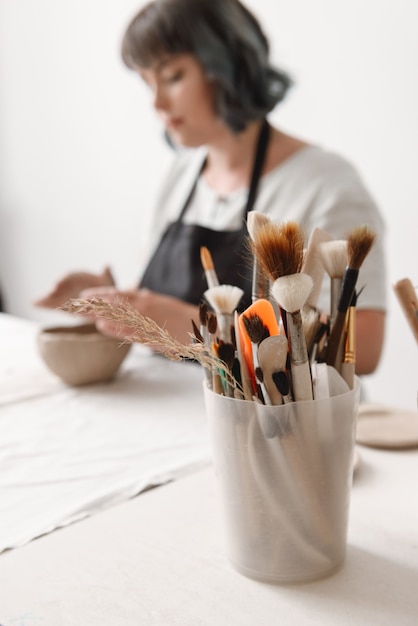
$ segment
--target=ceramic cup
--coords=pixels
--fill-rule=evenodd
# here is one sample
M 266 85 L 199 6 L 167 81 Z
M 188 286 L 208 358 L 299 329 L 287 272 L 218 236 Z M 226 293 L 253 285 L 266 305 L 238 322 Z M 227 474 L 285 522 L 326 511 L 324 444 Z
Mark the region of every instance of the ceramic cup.
M 94 324 L 89 323 L 73 326 L 64 326 L 45 328 L 38 333 L 37 342 L 39 352 L 48 368 L 65 383 L 71 386 L 79 386 L 104 382 L 111 380 L 116 374 L 131 348 L 131 344 L 122 342 L 118 339 L 106 336 L 96 330 Z
M 353 390 L 334 397 L 308 402 L 293 402 L 279 406 L 268 406 L 218 395 L 204 386 L 205 401 L 211 438 L 213 459 L 224 521 L 227 557 L 234 568 L 245 576 L 262 581 L 280 584 L 304 582 L 330 575 L 342 566 L 346 554 L 347 529 L 355 444 L 355 432 L 360 386 L 357 378 Z

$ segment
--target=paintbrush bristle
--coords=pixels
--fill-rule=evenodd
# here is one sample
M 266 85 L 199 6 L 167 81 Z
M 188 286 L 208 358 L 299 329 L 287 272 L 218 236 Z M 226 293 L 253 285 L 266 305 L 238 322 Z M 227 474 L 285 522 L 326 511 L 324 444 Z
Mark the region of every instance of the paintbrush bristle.
M 290 391 L 290 385 L 287 373 L 283 370 L 272 373 L 272 379 L 278 390 L 283 396 L 287 396 Z
M 202 246 L 200 249 L 200 256 L 202 265 L 204 270 L 207 271 L 212 270 L 214 269 L 214 265 L 213 261 L 212 256 L 209 250 L 206 246 Z
M 204 301 L 199 304 L 199 319 L 200 325 L 204 327 L 207 325 L 208 309 L 207 305 Z
M 289 313 L 294 313 L 300 310 L 304 306 L 313 286 L 312 278 L 308 275 L 303 273 L 296 273 L 292 275 L 279 277 L 272 285 L 271 292 L 280 307 Z
M 258 344 L 270 335 L 269 329 L 263 322 L 259 315 L 252 313 L 251 314 L 242 316 L 243 321 L 247 334 L 249 338 L 252 343 Z
M 276 371 L 285 368 L 288 351 L 288 341 L 285 335 L 272 335 L 260 343 L 258 347 L 258 356 L 260 365 L 266 373 Z
M 301 309 L 302 323 L 305 340 L 309 353 L 309 348 L 313 343 L 316 336 L 317 331 L 320 324 L 320 313 L 318 309 L 305 304 Z
M 324 242 L 319 245 L 319 254 L 325 269 L 330 278 L 342 278 L 348 261 L 347 246 L 347 240 L 332 240 L 334 241 Z
M 261 225 L 255 234 L 254 239 L 251 243 L 251 249 L 259 264 L 264 274 L 274 281 L 281 276 L 293 274 L 299 271 L 302 265 L 304 249 L 304 239 L 299 225 L 295 222 L 290 222 L 279 225 L 269 221 L 268 223 Z
M 193 333 L 195 340 L 201 343 L 204 343 L 204 340 L 198 328 L 193 319 L 192 318 L 192 323 Z
M 260 227 L 270 222 L 270 218 L 266 215 L 256 210 L 253 210 L 248 213 L 247 218 L 247 229 L 250 236 L 253 241 Z
M 207 325 L 208 333 L 211 335 L 215 335 L 217 331 L 217 318 L 215 313 L 211 311 L 208 312 L 207 321 Z
M 222 342 L 217 345 L 217 355 L 221 361 L 223 361 L 231 371 L 233 366 L 235 355 L 234 346 L 230 343 Z
M 224 314 L 232 314 L 237 307 L 244 293 L 242 289 L 236 286 L 228 285 L 217 285 L 219 286 L 212 287 L 204 292 L 204 296 L 211 306 L 217 313 Z
M 360 268 L 373 245 L 375 240 L 375 233 L 370 230 L 366 224 L 365 225 L 355 228 L 348 236 L 347 241 L 348 266 L 353 269 L 358 270 Z

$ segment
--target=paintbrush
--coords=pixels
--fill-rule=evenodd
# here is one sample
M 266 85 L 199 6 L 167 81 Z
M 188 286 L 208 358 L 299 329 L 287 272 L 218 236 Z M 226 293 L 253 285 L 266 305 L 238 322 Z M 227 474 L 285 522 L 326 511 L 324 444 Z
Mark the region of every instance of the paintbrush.
M 200 343 L 204 343 L 204 340 L 202 335 L 199 329 L 193 319 L 190 321 L 192 322 L 193 334 L 193 338 L 196 342 Z
M 236 286 L 228 285 L 219 285 L 210 288 L 204 292 L 204 297 L 216 313 L 219 338 L 228 344 L 231 340 L 231 327 L 234 322 L 234 312 L 237 308 L 240 301 L 244 293 L 242 289 Z
M 323 280 L 325 269 L 321 259 L 319 250 L 320 244 L 332 240 L 331 235 L 318 227 L 314 228 L 309 237 L 306 248 L 304 251 L 303 260 L 301 271 L 311 276 L 313 283 L 313 288 L 308 297 L 306 304 L 313 307 L 316 307 Z
M 271 222 L 260 227 L 257 232 L 253 242 L 253 253 L 258 259 L 261 267 L 265 274 L 269 276 L 272 282 L 271 293 L 280 307 L 284 324 L 290 345 L 290 356 L 293 393 L 295 400 L 312 400 L 312 388 L 308 355 L 302 325 L 301 309 L 305 304 L 313 286 L 313 279 L 308 275 L 300 272 L 304 252 L 302 231 L 296 222 L 290 222 L 278 225 Z
M 192 318 L 192 322 L 193 334 L 192 341 L 195 343 L 200 343 L 208 345 L 207 341 L 205 341 L 199 329 Z M 207 385 L 209 389 L 212 389 L 212 375 L 211 370 L 205 367 L 204 370 Z
M 252 295 L 252 303 L 259 299 L 268 299 L 269 295 L 270 280 L 260 269 L 257 257 L 253 255 Z M 256 210 L 251 210 L 247 216 L 247 228 L 252 241 L 257 235 L 258 229 L 270 221 L 269 217 Z
M 226 343 L 222 342 L 217 345 L 217 355 L 220 360 L 227 366 L 228 371 L 232 372 L 234 364 L 235 355 L 235 351 L 234 347 L 232 343 Z M 222 370 L 220 374 L 225 395 L 229 397 L 234 397 L 234 393 L 235 387 L 231 384 L 232 378 L 228 379 L 224 376 L 222 376 Z
M 316 308 L 306 303 L 301 310 L 303 331 L 304 333 L 308 356 L 310 356 L 317 334 L 319 328 L 321 324 L 320 317 L 320 311 Z
M 204 270 L 208 288 L 214 287 L 220 284 L 215 270 L 213 261 L 212 256 L 209 250 L 205 245 L 200 248 L 200 257 L 202 265 Z
M 310 359 L 311 364 L 316 360 L 323 361 L 325 357 L 322 354 L 329 332 L 330 325 L 329 324 L 329 316 L 325 313 L 321 313 L 319 318 L 319 322 L 317 330 L 314 338 L 313 339 L 312 346 L 308 346 L 308 352 Z
M 291 401 L 290 384 L 287 371 L 284 369 L 273 373 L 272 378 L 274 383 L 282 397 L 284 405 Z
M 293 394 L 295 401 L 313 400 L 312 384 L 308 354 L 303 328 L 301 311 L 312 288 L 313 282 L 309 275 L 300 272 L 293 274 L 281 276 L 274 282 L 271 288 L 272 295 L 286 312 L 289 343 L 290 343 L 290 362 Z
M 240 316 L 236 310 L 234 313 L 234 327 L 236 344 L 237 356 L 240 365 L 241 383 L 243 388 L 244 400 L 251 400 L 253 393 L 253 386 L 251 377 L 248 369 L 247 360 L 244 354 L 243 345 L 243 330 L 240 326 L 239 320 Z
M 407 321 L 417 343 L 418 343 L 418 301 L 416 292 L 410 279 L 407 277 L 396 282 L 393 286 L 394 291 L 400 304 Z
M 216 314 L 212 311 L 208 311 L 207 316 L 208 343 L 211 353 L 217 356 L 217 346 L 218 344 L 216 339 L 217 327 L 217 319 Z M 219 368 L 213 366 L 211 374 L 212 374 L 212 388 L 214 392 L 223 395 L 223 387 L 221 377 L 219 372 Z
M 244 324 L 244 316 L 249 316 L 255 313 L 259 317 L 267 328 L 270 335 L 275 335 L 279 333 L 279 328 L 273 305 L 269 300 L 263 299 L 259 299 L 252 303 L 239 317 L 239 323 L 241 338 L 242 350 L 246 363 L 250 378 L 252 382 L 253 393 L 257 393 L 257 388 L 254 363 L 253 345 L 249 337 Z
M 288 343 L 287 338 L 283 335 L 274 335 L 266 338 L 259 344 L 257 353 L 258 357 L 259 367 L 262 371 L 263 381 L 269 398 L 272 405 L 279 405 L 283 403 L 283 397 L 272 377 L 280 371 L 285 370 L 288 350 Z
M 208 308 L 206 302 L 201 302 L 199 305 L 199 317 L 200 329 L 200 333 L 206 345 L 209 345 L 208 332 L 207 326 L 208 316 Z
M 330 310 L 329 317 L 331 327 L 335 319 L 341 289 L 342 279 L 348 262 L 347 251 L 347 240 L 333 240 L 320 245 L 319 250 L 322 262 L 327 273 L 330 279 Z M 337 363 L 342 361 L 343 342 L 340 342 L 339 351 L 336 357 Z
M 280 225 L 270 222 L 261 225 L 254 234 L 254 238 L 251 242 L 252 251 L 259 264 L 261 271 L 269 278 L 271 283 L 281 276 L 295 273 L 300 271 L 302 265 L 304 252 L 303 237 L 300 227 L 297 223 L 291 221 Z M 282 309 L 280 309 L 281 316 L 285 332 L 287 335 L 287 319 L 286 312 Z
M 341 369 L 341 362 L 337 361 L 346 321 L 346 315 L 354 294 L 356 284 L 360 269 L 375 240 L 375 235 L 366 225 L 355 228 L 347 238 L 347 266 L 344 272 L 335 319 L 331 327 L 330 335 L 328 341 L 326 359 L 327 364 L 334 366 L 339 372 Z
M 270 335 L 269 329 L 263 322 L 259 315 L 255 313 L 243 313 L 242 318 L 243 324 L 247 335 L 251 342 L 252 346 L 252 352 L 253 368 L 259 384 L 257 390 L 257 394 L 260 400 L 266 404 L 270 404 L 270 402 L 267 391 L 263 382 L 262 372 L 256 372 L 259 365 L 257 352 L 258 346 L 264 339 Z
M 350 389 L 354 389 L 355 365 L 356 335 L 356 310 L 357 294 L 354 293 L 353 298 L 347 313 L 346 320 L 346 325 L 344 347 L 343 358 L 341 366 L 341 375 L 348 385 Z
M 221 371 L 220 367 L 214 366 L 212 370 L 212 388 L 214 392 L 220 395 L 225 395 L 225 385 L 224 381 L 225 379 Z M 212 353 L 218 361 L 222 361 L 219 357 L 219 348 L 220 344 L 215 341 L 213 341 L 211 345 L 211 349 Z
M 324 267 L 330 279 L 330 320 L 332 325 L 335 318 L 339 298 L 341 289 L 342 279 L 348 262 L 347 251 L 347 240 L 333 240 L 327 242 L 321 243 L 319 247 L 319 253 Z

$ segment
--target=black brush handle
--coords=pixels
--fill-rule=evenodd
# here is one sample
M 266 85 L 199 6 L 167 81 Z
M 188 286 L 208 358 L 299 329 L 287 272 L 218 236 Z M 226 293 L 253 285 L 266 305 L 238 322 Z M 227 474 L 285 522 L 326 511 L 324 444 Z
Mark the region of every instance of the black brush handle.
M 327 347 L 326 364 L 336 367 L 339 372 L 339 365 L 337 361 L 340 346 L 344 332 L 346 323 L 346 315 L 355 293 L 355 288 L 359 272 L 358 269 L 347 267 L 344 273 L 341 286 L 340 296 L 337 308 L 337 313 L 334 321 L 332 325 Z
M 347 267 L 344 273 L 343 278 L 341 284 L 340 295 L 337 307 L 338 312 L 346 313 L 352 301 L 353 296 L 355 292 L 355 288 L 358 277 L 359 271 L 358 269 Z

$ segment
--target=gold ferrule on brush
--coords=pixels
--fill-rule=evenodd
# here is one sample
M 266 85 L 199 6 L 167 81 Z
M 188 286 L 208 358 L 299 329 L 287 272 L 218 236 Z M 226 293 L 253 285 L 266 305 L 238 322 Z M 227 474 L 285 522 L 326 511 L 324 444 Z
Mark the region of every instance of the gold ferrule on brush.
M 347 314 L 346 325 L 346 338 L 345 345 L 344 356 L 343 363 L 355 363 L 355 311 L 356 311 L 355 307 L 350 307 Z

